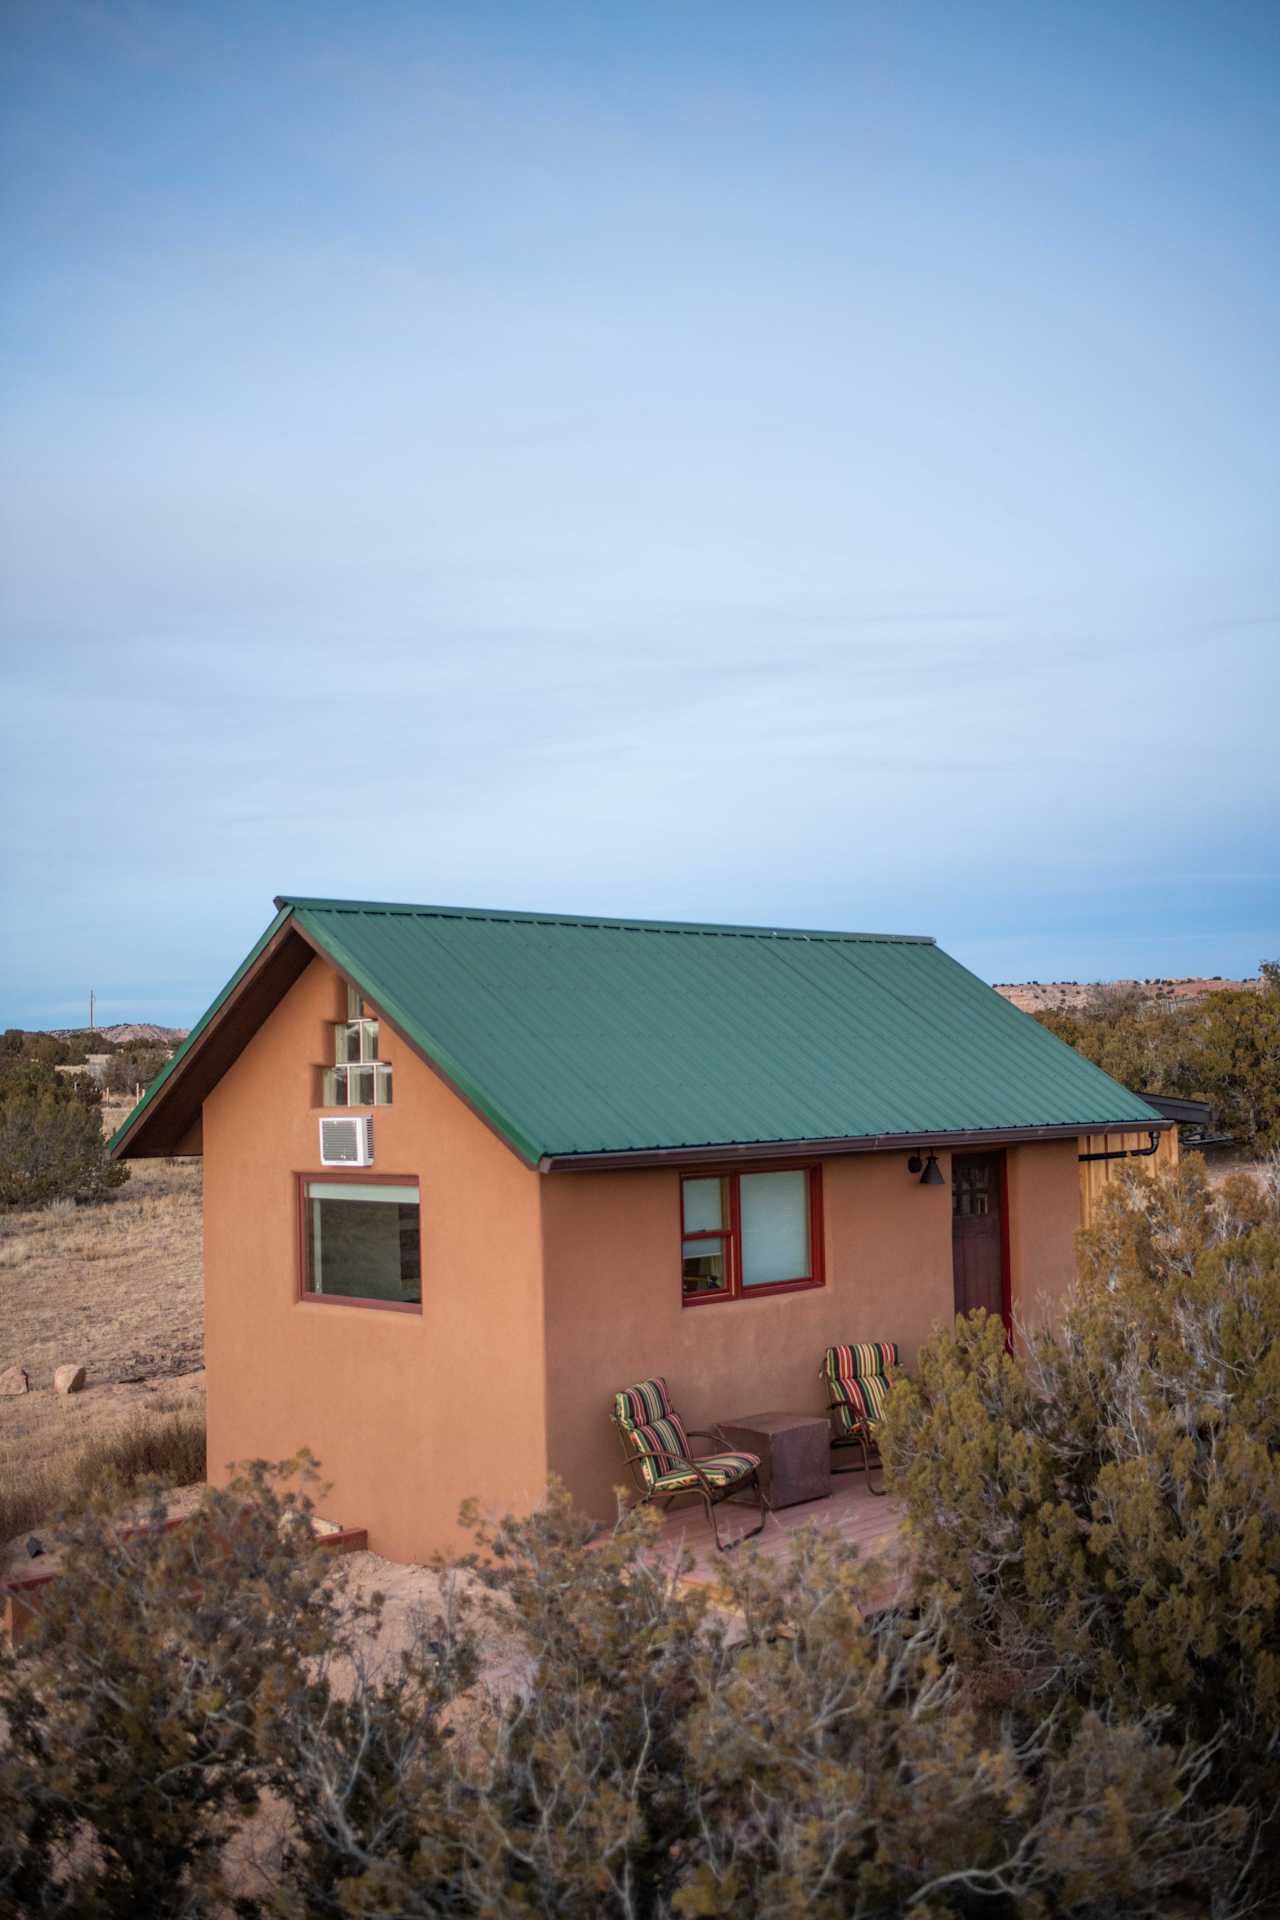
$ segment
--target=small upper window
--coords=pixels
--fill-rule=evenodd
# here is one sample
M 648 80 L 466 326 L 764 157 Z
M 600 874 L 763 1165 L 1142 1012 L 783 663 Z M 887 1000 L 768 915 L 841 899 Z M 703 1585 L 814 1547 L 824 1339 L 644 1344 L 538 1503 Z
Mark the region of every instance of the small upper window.
M 375 1019 L 360 1018 L 337 1024 L 334 1029 L 335 1057 L 338 1064 L 356 1064 L 364 1062 L 376 1062 L 378 1057 L 379 1022 Z
M 319 1105 L 328 1106 L 380 1106 L 392 1103 L 392 1068 L 379 1059 L 380 1022 L 377 1018 L 368 1016 L 364 1002 L 354 989 L 347 988 L 347 1018 L 332 1025 L 334 1066 L 320 1069 Z
M 683 1178 L 681 1182 L 683 1295 L 686 1305 L 822 1285 L 821 1169 L 814 1167 Z

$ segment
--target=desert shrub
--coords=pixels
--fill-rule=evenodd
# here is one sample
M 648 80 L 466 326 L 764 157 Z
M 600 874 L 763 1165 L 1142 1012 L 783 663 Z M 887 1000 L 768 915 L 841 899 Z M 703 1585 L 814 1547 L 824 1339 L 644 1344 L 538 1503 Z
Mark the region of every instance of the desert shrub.
M 1263 963 L 1260 992 L 1233 990 L 1210 996 L 1200 1010 L 1199 1042 L 1194 1061 L 1194 1075 L 1205 1089 L 1222 1125 L 1260 1152 L 1280 1150 L 1280 963 Z
M 209 1490 L 197 1514 L 167 1532 L 157 1503 L 149 1529 L 129 1535 L 107 1501 L 91 1503 L 68 1538 L 64 1572 L 46 1592 L 37 1633 L 19 1651 L 0 1660 L 0 1706 L 9 1734 L 0 1756 L 0 1912 L 116 1920 L 225 1913 L 220 1894 L 220 1852 L 272 1775 L 263 1757 L 262 1726 L 275 1712 L 288 1713 L 312 1683 L 309 1661 L 322 1673 L 337 1632 L 333 1603 L 321 1582 L 321 1561 L 306 1523 L 307 1496 L 283 1493 L 274 1475 L 259 1465 L 222 1491 Z
M 46 1097 L 65 1102 L 75 1101 L 82 1105 L 100 1108 L 102 1103 L 102 1089 L 88 1073 L 58 1073 L 47 1063 L 27 1056 L 0 1055 L 0 1101 L 16 1097 Z
M 47 1091 L 15 1094 L 0 1098 L 0 1205 L 27 1208 L 62 1198 L 84 1203 L 103 1199 L 129 1178 L 129 1167 L 111 1161 L 107 1154 L 97 1107 Z
M 115 1051 L 115 1044 L 93 1029 L 81 1029 L 62 1034 L 7 1028 L 0 1036 L 0 1055 L 17 1055 L 36 1059 L 46 1064 L 82 1064 L 89 1052 L 109 1053 Z
M 101 1091 L 87 1075 L 57 1073 L 50 1065 L 26 1057 L 7 1054 L 0 1058 L 0 1206 L 27 1208 L 62 1199 L 83 1203 L 101 1199 L 129 1179 L 129 1167 L 112 1162 L 107 1155 L 101 1120 Z
M 1036 1016 L 1044 1025 L 1122 1083 L 1135 1088 L 1208 1101 L 1217 1125 L 1260 1153 L 1280 1148 L 1280 962 L 1263 962 L 1258 987 L 1228 990 L 1185 1004 L 1154 1002 L 1134 988 L 1097 987 L 1083 1008 L 1046 1010 Z
M 921 1590 L 946 1608 L 960 1661 L 974 1684 L 1019 1709 L 1030 1699 L 1055 1699 L 1072 1725 L 1092 1714 L 1159 1717 L 1165 1743 L 1213 1746 L 1213 1791 L 1236 1801 L 1258 1838 L 1280 1788 L 1280 1192 L 1239 1176 L 1214 1194 L 1195 1159 L 1154 1180 L 1134 1168 L 1106 1194 L 1096 1226 L 1081 1236 L 1081 1283 L 1060 1333 L 1037 1336 L 1023 1361 L 1007 1355 L 1001 1325 L 976 1315 L 936 1338 L 921 1354 L 917 1377 L 895 1391 L 884 1437 L 892 1482 L 907 1501 Z
M 1180 1896 L 1204 1899 L 1215 1882 L 1228 1897 L 1240 1855 L 1241 1822 L 1209 1794 L 1193 1808 L 1211 1766 L 1210 1752 L 1161 1746 L 1155 1717 L 1126 1722 L 1095 1712 L 1066 1727 L 1047 1700 L 998 1711 L 973 1690 L 938 1606 L 867 1618 L 868 1580 L 845 1550 L 813 1534 L 782 1565 L 747 1561 L 729 1571 L 726 1584 L 745 1621 L 746 1641 L 718 1684 L 704 1689 L 689 1726 L 703 1842 L 672 1904 L 684 1916 L 768 1915 L 780 1920 L 967 1914 L 1163 1914 Z
M 145 1090 L 169 1059 L 169 1050 L 162 1048 L 137 1048 L 114 1053 L 104 1064 L 102 1084 L 107 1092 L 132 1095 L 139 1086 Z
M 22 1051 L 25 1057 L 53 1066 L 70 1062 L 71 1050 L 66 1041 L 57 1035 L 40 1032 L 32 1032 L 24 1035 Z
M 775 1920 L 1029 1912 L 1157 1915 L 1171 1898 L 1233 1881 L 1240 1823 L 1229 1810 L 1193 1805 L 1207 1757 L 1162 1745 L 1152 1724 L 1114 1725 L 1095 1715 L 1055 1740 L 1054 1717 L 1041 1708 L 1021 1723 L 967 1703 L 938 1610 L 921 1619 L 868 1612 L 876 1578 L 844 1544 L 803 1535 L 789 1560 L 725 1562 L 725 1609 L 676 1581 L 648 1553 L 649 1527 L 641 1517 L 601 1544 L 559 1496 L 540 1514 L 482 1532 L 477 1572 L 523 1641 L 528 1665 L 516 1698 L 488 1724 L 473 1751 L 451 1749 L 440 1736 L 442 1696 L 415 1674 L 411 1713 L 403 1715 L 393 1688 L 348 1704 L 334 1740 L 318 1750 L 287 1732 L 284 1779 L 301 1841 L 288 1858 L 282 1912 L 595 1920 L 744 1915 Z M 470 1676 L 467 1627 L 453 1617 L 430 1630 L 439 1675 Z M 370 1749 L 378 1755 L 376 1787 L 357 1812 L 351 1788 Z
M 36 1527 L 41 1527 L 80 1506 L 89 1498 L 102 1494 L 135 1495 L 151 1482 L 165 1488 L 189 1485 L 204 1480 L 206 1451 L 205 1421 L 199 1413 L 182 1413 L 175 1416 L 141 1415 L 120 1430 L 98 1436 L 68 1458 L 61 1458 L 36 1471 L 9 1465 L 0 1467 L 0 1542 Z
M 359 1686 L 337 1714 L 327 1702 L 315 1725 L 275 1728 L 277 1768 L 299 1838 L 285 1862 L 283 1912 L 291 1916 L 367 1912 L 415 1916 L 544 1914 L 564 1917 L 657 1913 L 659 1890 L 670 1887 L 694 1820 L 684 1782 L 679 1728 L 694 1699 L 693 1662 L 707 1611 L 704 1595 L 683 1592 L 645 1563 L 642 1547 L 652 1530 L 645 1521 L 589 1553 L 587 1543 L 596 1529 L 556 1493 L 541 1514 L 479 1530 L 480 1555 L 466 1564 L 490 1591 L 493 1616 L 523 1641 L 527 1665 L 511 1706 L 479 1721 L 464 1757 L 450 1738 L 445 1713 L 472 1684 L 476 1671 L 476 1607 L 447 1583 L 447 1611 L 427 1626 L 400 1679 Z
M 789 1559 L 726 1561 L 724 1595 L 686 1587 L 649 1553 L 653 1516 L 638 1516 L 601 1541 L 558 1493 L 538 1515 L 481 1529 L 468 1591 L 446 1576 L 443 1604 L 398 1664 L 371 1673 L 360 1651 L 372 1619 L 335 1608 L 271 1478 L 260 1468 L 181 1528 L 124 1541 L 99 1505 L 86 1517 L 36 1640 L 0 1668 L 0 1705 L 12 1734 L 0 1761 L 0 1899 L 29 1914 L 201 1916 L 227 1910 L 223 1848 L 264 1791 L 285 1803 L 291 1824 L 267 1905 L 241 1889 L 234 1910 L 304 1920 L 343 1915 L 630 1920 L 727 1915 L 776 1920 L 914 1920 L 976 1914 L 1154 1916 L 1175 1910 L 1235 1912 L 1242 1823 L 1206 1789 L 1213 1754 L 1164 1740 L 1158 1721 L 1085 1713 L 1066 1726 L 1048 1702 L 996 1709 L 970 1686 L 939 1609 L 874 1613 L 875 1576 L 840 1542 L 802 1535 Z M 478 1631 L 490 1612 L 524 1655 L 504 1697 L 477 1697 Z

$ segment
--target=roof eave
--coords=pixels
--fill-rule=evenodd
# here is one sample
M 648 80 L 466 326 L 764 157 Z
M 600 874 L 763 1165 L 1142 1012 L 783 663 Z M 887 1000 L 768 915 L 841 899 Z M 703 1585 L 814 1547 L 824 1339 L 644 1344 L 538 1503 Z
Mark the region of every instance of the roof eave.
M 404 1012 L 359 971 L 339 944 L 316 934 L 296 904 L 282 898 L 274 920 L 132 1112 L 107 1142 L 113 1160 L 190 1154 L 201 1122 L 203 1101 L 315 955 L 323 957 L 346 982 L 356 988 L 410 1047 L 526 1166 L 537 1166 L 541 1149 L 483 1095 L 462 1068 L 442 1050 L 424 1044 Z
M 1167 1131 L 1174 1123 L 1153 1113 L 1150 1117 L 1133 1117 L 1125 1120 L 970 1130 L 961 1130 L 655 1148 L 544 1154 L 537 1164 L 541 1172 L 598 1171 L 669 1167 L 728 1166 L 810 1160 L 863 1153 L 975 1148 L 1076 1139 L 1085 1136 Z
M 1138 1096 L 1166 1120 L 1190 1124 L 1207 1125 L 1213 1115 L 1210 1103 L 1189 1098 L 1154 1093 L 1143 1090 Z
M 136 1106 L 107 1143 L 112 1159 L 149 1158 L 191 1152 L 187 1143 L 200 1122 L 204 1100 L 245 1047 L 262 1022 L 312 960 L 312 947 L 299 937 L 288 912 L 280 912 Z

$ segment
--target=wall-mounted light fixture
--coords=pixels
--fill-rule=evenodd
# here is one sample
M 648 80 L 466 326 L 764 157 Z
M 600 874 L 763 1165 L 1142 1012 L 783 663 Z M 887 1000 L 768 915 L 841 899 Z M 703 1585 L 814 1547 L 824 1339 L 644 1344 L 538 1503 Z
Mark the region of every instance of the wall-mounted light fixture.
M 918 1153 L 913 1153 L 909 1158 L 907 1164 L 909 1173 L 919 1175 L 920 1185 L 939 1186 L 945 1184 L 943 1175 L 937 1163 L 936 1156 L 931 1152 L 924 1161 Z

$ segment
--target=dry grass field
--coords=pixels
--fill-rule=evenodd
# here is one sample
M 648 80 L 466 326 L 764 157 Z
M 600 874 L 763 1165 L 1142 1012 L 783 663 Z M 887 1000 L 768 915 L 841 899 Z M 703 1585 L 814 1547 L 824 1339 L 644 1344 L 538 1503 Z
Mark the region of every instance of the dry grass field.
M 129 1476 L 201 1459 L 204 1398 L 202 1359 L 201 1162 L 134 1162 L 131 1180 L 105 1204 L 81 1208 L 68 1204 L 0 1216 L 0 1370 L 16 1364 L 27 1368 L 31 1392 L 0 1398 L 0 1543 L 39 1520 L 69 1491 L 110 1471 Z M 85 1365 L 88 1385 L 67 1397 L 52 1391 L 53 1370 L 65 1362 Z M 127 1109 L 118 1107 L 104 1119 L 113 1128 Z

